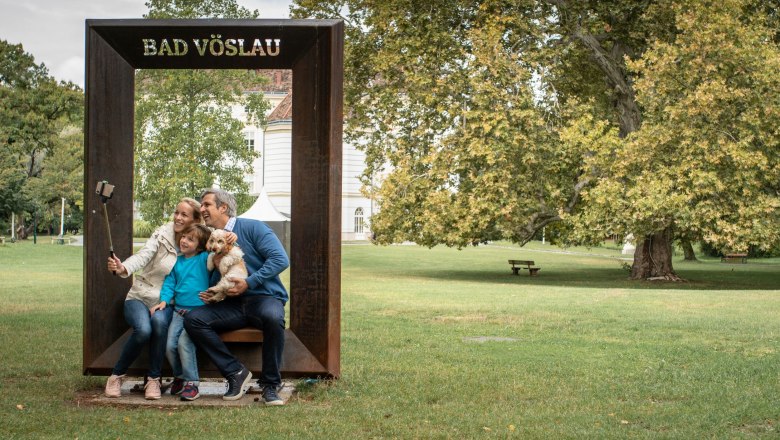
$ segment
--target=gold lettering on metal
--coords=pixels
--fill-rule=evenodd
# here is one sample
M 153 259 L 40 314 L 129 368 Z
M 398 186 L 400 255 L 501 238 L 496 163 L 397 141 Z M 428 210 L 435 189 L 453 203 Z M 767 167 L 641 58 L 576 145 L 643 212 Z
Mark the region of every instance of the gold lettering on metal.
M 281 39 L 257 38 L 250 39 L 234 38 L 227 38 L 223 39 L 221 34 L 215 33 L 206 38 L 193 38 L 192 42 L 196 49 L 197 55 L 201 57 L 208 56 L 216 57 L 225 56 L 231 57 L 236 56 L 278 56 L 280 53 Z M 178 38 L 163 38 L 159 39 L 149 38 L 143 38 L 142 43 L 144 56 L 183 56 L 189 53 L 188 41 Z

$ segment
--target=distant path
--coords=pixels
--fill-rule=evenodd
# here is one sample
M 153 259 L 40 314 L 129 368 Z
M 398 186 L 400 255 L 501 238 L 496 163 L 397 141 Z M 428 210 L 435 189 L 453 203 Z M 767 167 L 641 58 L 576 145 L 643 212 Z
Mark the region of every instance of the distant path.
M 521 248 L 510 246 L 495 245 L 491 244 L 487 244 L 483 246 L 495 248 L 513 250 L 520 250 L 523 252 L 548 253 L 598 257 L 629 261 L 633 260 L 633 257 L 628 255 L 624 256 L 616 256 L 585 252 L 575 251 L 571 251 L 560 249 L 539 249 Z M 84 246 L 84 237 L 80 235 L 78 236 L 73 236 L 73 239 L 70 245 L 75 246 Z M 346 241 L 341 244 L 346 246 L 353 245 L 370 245 L 371 243 L 367 241 Z M 144 245 L 144 242 L 133 242 L 133 247 L 140 247 Z M 412 243 L 404 243 L 401 245 L 415 245 Z
M 76 235 L 78 236 L 73 236 L 72 239 L 69 244 L 72 246 L 84 246 L 84 239 L 83 235 Z M 140 247 L 144 245 L 146 243 L 142 242 L 133 242 L 133 246 L 136 247 Z
M 560 249 L 534 249 L 514 246 L 510 246 L 489 244 L 483 244 L 483 246 L 501 249 L 514 250 L 520 250 L 524 252 L 549 253 L 574 255 L 600 257 L 621 260 L 632 261 L 634 256 L 628 255 L 609 255 L 594 253 L 575 251 L 571 251 Z M 341 244 L 345 246 L 356 245 L 371 245 L 370 241 L 345 241 Z M 395 246 L 417 246 L 417 244 L 412 242 L 407 242 L 392 244 Z
M 487 244 L 486 246 L 495 248 L 516 250 L 519 249 L 525 252 L 550 253 L 574 255 L 587 256 L 600 257 L 621 260 L 626 260 L 630 261 L 633 260 L 633 256 L 626 255 L 624 256 L 617 256 L 593 253 L 574 251 L 570 251 L 559 249 L 541 249 L 519 248 L 515 247 Z

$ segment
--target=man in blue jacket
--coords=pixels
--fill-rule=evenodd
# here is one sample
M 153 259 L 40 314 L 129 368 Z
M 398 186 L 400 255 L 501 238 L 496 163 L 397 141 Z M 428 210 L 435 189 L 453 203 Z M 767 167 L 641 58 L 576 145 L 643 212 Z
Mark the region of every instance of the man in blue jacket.
M 289 266 L 289 260 L 281 243 L 271 229 L 260 221 L 236 217 L 236 205 L 234 197 L 229 193 L 220 189 L 208 189 L 201 195 L 201 214 L 207 226 L 231 231 L 237 235 L 237 242 L 244 254 L 244 260 L 249 274 L 246 279 L 232 279 L 237 285 L 227 292 L 228 297 L 223 301 L 194 309 L 185 315 L 184 326 L 191 339 L 204 351 L 228 382 L 228 391 L 223 395 L 223 400 L 238 400 L 244 395 L 251 381 L 252 373 L 238 361 L 219 337 L 219 333 L 248 326 L 255 327 L 263 331 L 262 356 L 262 370 L 259 382 L 263 388 L 262 395 L 267 405 L 284 405 L 277 392 L 281 384 L 280 367 L 284 345 L 284 306 L 288 299 L 288 294 L 278 275 Z M 202 292 L 200 298 L 208 304 L 211 292 Z

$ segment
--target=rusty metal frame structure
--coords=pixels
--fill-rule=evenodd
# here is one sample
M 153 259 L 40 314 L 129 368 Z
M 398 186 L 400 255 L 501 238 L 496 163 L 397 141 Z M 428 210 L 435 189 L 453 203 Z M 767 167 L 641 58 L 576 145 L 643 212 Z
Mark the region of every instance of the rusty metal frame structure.
M 293 73 L 293 94 L 291 214 L 290 316 L 281 373 L 287 377 L 315 376 L 338 377 L 340 373 L 341 168 L 342 163 L 343 23 L 339 20 L 166 20 L 122 19 L 86 21 L 84 228 L 85 239 L 83 294 L 83 374 L 109 375 L 130 332 L 123 318 L 123 302 L 131 280 L 113 276 L 105 268 L 108 245 L 99 198 L 93 193 L 97 181 L 108 180 L 117 186 L 110 204 L 110 224 L 116 253 L 123 259 L 132 254 L 132 219 L 134 146 L 134 86 L 136 69 L 291 69 Z M 208 51 L 201 54 L 194 47 L 184 56 L 150 56 L 144 54 L 143 39 L 192 41 L 213 36 L 249 40 L 279 39 L 277 56 L 229 56 Z M 259 372 L 261 367 L 261 347 L 255 343 L 231 343 L 231 349 L 252 371 Z M 129 374 L 144 374 L 147 360 L 143 355 L 130 369 Z M 200 369 L 205 378 L 218 373 L 209 362 Z

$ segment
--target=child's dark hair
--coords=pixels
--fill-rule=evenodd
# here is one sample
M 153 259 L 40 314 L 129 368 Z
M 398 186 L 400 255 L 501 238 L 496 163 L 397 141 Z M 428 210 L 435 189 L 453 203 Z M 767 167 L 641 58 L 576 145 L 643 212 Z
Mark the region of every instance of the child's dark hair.
M 185 228 L 182 232 L 182 236 L 186 234 L 193 234 L 196 239 L 197 243 L 197 250 L 201 251 L 205 250 L 207 242 L 211 234 L 211 230 L 206 226 L 202 224 L 195 223 Z

